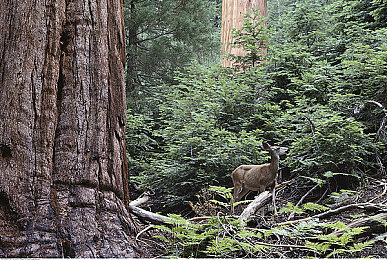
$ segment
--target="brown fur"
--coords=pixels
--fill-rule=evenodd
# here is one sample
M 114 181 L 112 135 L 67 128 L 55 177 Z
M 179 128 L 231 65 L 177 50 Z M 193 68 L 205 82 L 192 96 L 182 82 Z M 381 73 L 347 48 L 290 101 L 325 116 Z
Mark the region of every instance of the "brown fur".
M 234 202 L 238 202 L 250 191 L 259 191 L 259 193 L 265 191 L 268 186 L 271 190 L 275 187 L 276 183 L 277 174 L 279 166 L 279 155 L 284 154 L 288 149 L 283 147 L 275 146 L 271 146 L 263 141 L 262 148 L 270 152 L 271 158 L 271 162 L 266 164 L 258 165 L 241 165 L 235 169 L 232 173 L 232 178 L 234 186 L 234 195 L 233 193 Z

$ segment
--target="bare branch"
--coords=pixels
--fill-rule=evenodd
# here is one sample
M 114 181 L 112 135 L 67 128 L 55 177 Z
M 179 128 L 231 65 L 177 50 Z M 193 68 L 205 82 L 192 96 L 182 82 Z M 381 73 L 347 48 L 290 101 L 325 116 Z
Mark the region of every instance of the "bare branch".
M 309 217 L 292 221 L 283 222 L 278 224 L 278 226 L 288 225 L 310 220 L 313 219 L 321 219 L 329 217 L 333 215 L 338 214 L 344 211 L 350 210 L 356 208 L 377 210 L 386 205 L 379 205 L 367 202 L 367 203 L 350 204 L 339 208 L 334 209 L 318 214 L 314 216 Z
M 319 184 L 317 184 L 307 192 L 299 201 L 296 205 L 296 207 L 300 205 L 303 201 L 312 191 L 318 187 L 319 187 Z M 295 218 L 294 217 L 295 213 L 293 212 L 289 215 L 288 220 Z

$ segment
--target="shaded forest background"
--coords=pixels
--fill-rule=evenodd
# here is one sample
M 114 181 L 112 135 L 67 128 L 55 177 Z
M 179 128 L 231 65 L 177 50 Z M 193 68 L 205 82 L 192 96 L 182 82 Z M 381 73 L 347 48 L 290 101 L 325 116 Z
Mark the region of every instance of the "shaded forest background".
M 234 33 L 239 45 L 249 51 L 246 57 L 228 57 L 242 64 L 245 71 L 241 72 L 239 67 L 227 68 L 220 67 L 220 47 L 221 1 L 201 0 L 182 1 L 170 0 L 160 1 L 126 1 L 124 10 L 127 42 L 127 126 L 126 135 L 129 164 L 130 185 L 133 199 L 149 189 L 153 193 L 153 204 L 148 205 L 153 211 L 193 216 L 191 205 L 199 202 L 211 186 L 231 188 L 232 184 L 230 173 L 240 164 L 260 164 L 268 161 L 268 156 L 259 146 L 262 140 L 290 148 L 290 154 L 281 162 L 282 174 L 281 181 L 297 179 L 295 188 L 307 190 L 316 185 L 320 185 L 313 197 L 322 205 L 328 206 L 334 198 L 340 198 L 359 192 L 372 180 L 385 180 L 386 174 L 387 154 L 386 150 L 387 90 L 387 2 L 383 0 L 330 1 L 326 0 L 289 1 L 285 0 L 268 1 L 267 28 L 262 26 L 263 22 L 253 11 L 247 16 L 243 29 Z M 267 56 L 260 55 L 259 48 L 267 41 Z M 298 200 L 301 194 L 292 190 L 291 196 Z M 191 256 L 183 253 L 177 256 Z

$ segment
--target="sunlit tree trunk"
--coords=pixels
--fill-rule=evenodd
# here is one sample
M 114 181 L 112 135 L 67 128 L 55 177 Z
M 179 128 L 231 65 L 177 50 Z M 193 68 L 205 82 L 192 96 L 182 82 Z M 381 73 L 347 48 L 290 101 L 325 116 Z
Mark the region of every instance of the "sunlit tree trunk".
M 134 257 L 131 238 L 132 226 L 127 209 L 129 200 L 124 126 L 125 122 L 125 101 L 124 78 L 125 46 L 121 0 L 39 0 L 35 1 L 19 0 L 5 0 L 0 5 L 0 243 L 0 257 Z
M 267 17 L 267 0 L 223 0 L 222 5 L 222 26 L 221 30 L 222 52 L 223 55 L 227 53 L 232 54 L 239 56 L 243 56 L 245 52 L 241 49 L 237 48 L 233 48 L 226 43 L 233 43 L 232 28 L 240 29 L 242 26 L 245 13 L 252 9 L 258 9 L 261 16 Z M 225 67 L 232 67 L 232 61 L 227 59 L 222 59 L 221 64 Z

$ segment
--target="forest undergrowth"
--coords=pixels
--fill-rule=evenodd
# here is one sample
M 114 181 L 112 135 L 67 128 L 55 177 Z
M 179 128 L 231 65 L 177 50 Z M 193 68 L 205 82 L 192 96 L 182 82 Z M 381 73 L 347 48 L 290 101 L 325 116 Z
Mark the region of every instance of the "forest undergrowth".
M 229 201 L 230 195 L 225 188 L 214 187 L 202 192 L 195 204 L 191 204 L 196 216 L 169 215 L 170 224 L 164 225 L 150 225 L 145 221 L 138 221 L 139 234 L 136 238 L 136 243 L 142 246 L 142 257 L 217 257 L 228 258 L 243 257 L 266 258 L 307 258 L 311 257 L 324 258 L 360 258 L 367 257 L 384 258 L 387 250 L 387 215 L 386 211 L 387 193 L 387 182 L 371 178 L 363 188 L 361 192 L 350 190 L 342 190 L 323 200 L 327 187 L 312 185 L 298 179 L 287 181 L 277 189 L 276 203 L 280 213 L 275 216 L 270 203 L 264 207 L 266 213 L 263 218 L 259 212 L 245 225 L 241 224 L 238 214 L 231 214 Z M 304 200 L 299 204 L 300 197 Z M 248 197 L 255 197 L 253 193 Z
M 164 221 L 152 224 L 140 216 L 136 242 L 144 248 L 143 256 L 184 257 L 274 257 L 278 258 L 335 257 L 385 257 L 387 250 L 387 211 L 386 207 L 387 176 L 386 172 L 387 158 L 387 17 L 387 2 L 378 0 L 368 1 L 295 1 L 280 0 L 281 6 L 269 9 L 268 28 L 255 10 L 247 14 L 242 29 L 234 31 L 235 47 L 244 49 L 247 54 L 241 57 L 227 56 L 236 62 L 234 68 L 206 67 L 195 61 L 176 74 L 173 82 L 152 86 L 147 89 L 148 95 L 129 108 L 127 115 L 127 141 L 131 195 L 135 199 L 146 191 L 150 200 L 140 206 L 150 212 L 158 212 L 165 217 Z M 232 171 L 241 164 L 261 164 L 268 161 L 267 153 L 260 148 L 262 141 L 289 148 L 290 152 L 280 160 L 281 173 L 276 194 L 278 215 L 274 215 L 270 201 L 263 206 L 266 212 L 265 217 L 254 214 L 247 223 L 240 221 L 240 212 L 231 213 Z M 249 193 L 246 204 L 254 200 L 255 193 Z M 267 53 L 261 50 L 266 46 Z

